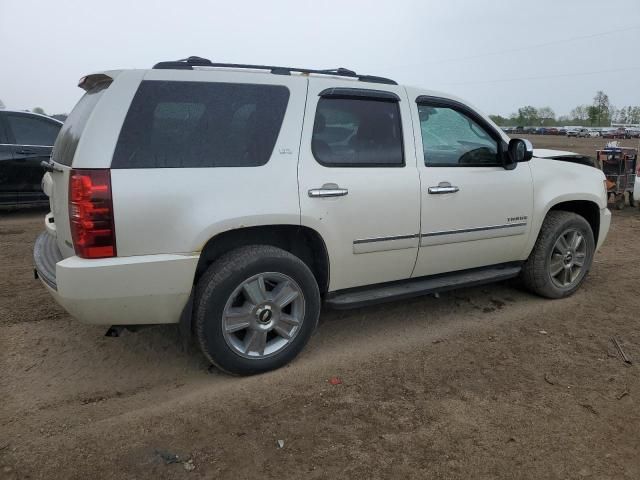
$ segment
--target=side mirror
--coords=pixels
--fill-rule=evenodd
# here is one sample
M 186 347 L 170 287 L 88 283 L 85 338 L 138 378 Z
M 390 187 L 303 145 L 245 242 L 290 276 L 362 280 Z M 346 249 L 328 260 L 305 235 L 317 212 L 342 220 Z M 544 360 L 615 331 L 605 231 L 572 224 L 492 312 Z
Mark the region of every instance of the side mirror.
M 515 138 L 516 139 L 511 139 L 508 145 L 508 154 L 510 162 L 514 164 L 521 162 L 529 161 L 533 156 L 533 147 L 530 141 L 525 139 L 521 139 Z

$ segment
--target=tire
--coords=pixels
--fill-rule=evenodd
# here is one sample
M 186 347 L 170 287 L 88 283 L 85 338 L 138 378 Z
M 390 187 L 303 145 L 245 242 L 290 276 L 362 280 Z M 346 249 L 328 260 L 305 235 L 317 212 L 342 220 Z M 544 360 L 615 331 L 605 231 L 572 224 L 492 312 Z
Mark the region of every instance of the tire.
M 306 344 L 317 326 L 321 303 L 318 285 L 309 267 L 297 257 L 279 248 L 263 245 L 242 247 L 225 254 L 208 268 L 197 284 L 194 307 L 196 337 L 203 353 L 212 363 L 225 372 L 237 375 L 250 375 L 264 372 L 282 367 L 296 357 Z
M 572 295 L 579 287 L 587 274 L 592 264 L 595 248 L 594 236 L 589 223 L 581 216 L 571 212 L 561 211 L 550 211 L 545 219 L 534 247 L 521 272 L 521 280 L 525 287 L 530 291 L 544 297 L 553 299 L 562 298 Z M 571 231 L 580 235 L 582 239 L 577 248 L 573 248 L 572 241 Z M 562 255 L 559 251 L 565 244 L 571 248 L 562 248 Z M 561 235 L 565 241 L 563 245 L 560 239 Z M 557 267 L 563 267 L 560 272 Z

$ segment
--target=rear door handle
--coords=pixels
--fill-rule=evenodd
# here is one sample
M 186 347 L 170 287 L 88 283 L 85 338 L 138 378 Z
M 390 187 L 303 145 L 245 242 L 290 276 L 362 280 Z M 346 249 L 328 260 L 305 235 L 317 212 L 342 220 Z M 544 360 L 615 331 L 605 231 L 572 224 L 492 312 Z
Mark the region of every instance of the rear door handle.
M 348 189 L 344 188 L 340 188 L 337 184 L 331 183 L 327 183 L 320 188 L 307 190 L 309 197 L 314 198 L 335 197 L 346 196 L 348 193 Z
M 459 187 L 453 186 L 448 182 L 439 182 L 438 186 L 434 186 L 428 187 L 428 194 L 442 194 L 455 193 L 459 191 Z

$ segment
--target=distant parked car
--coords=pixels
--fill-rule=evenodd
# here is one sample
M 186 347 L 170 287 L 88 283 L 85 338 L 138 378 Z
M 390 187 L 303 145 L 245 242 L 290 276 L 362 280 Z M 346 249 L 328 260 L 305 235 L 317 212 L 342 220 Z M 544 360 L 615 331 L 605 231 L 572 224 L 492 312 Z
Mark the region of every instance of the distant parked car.
M 578 129 L 567 129 L 566 132 L 566 136 L 569 137 L 577 137 L 579 136 L 579 132 Z
M 587 138 L 591 136 L 590 134 L 590 130 L 587 128 L 579 128 L 577 132 L 577 136 L 583 138 Z
M 48 160 L 51 154 L 53 144 L 63 124 L 59 121 L 46 116 L 27 112 L 0 110 L 0 207 L 15 207 L 21 205 L 39 206 L 48 204 L 48 198 L 42 191 L 41 182 L 44 171 L 40 164 L 44 160 Z
M 627 129 L 626 132 L 630 139 L 631 138 L 640 138 L 640 129 Z
M 567 129 L 561 128 L 559 129 L 558 130 L 558 135 L 566 136 L 567 134 Z
M 600 131 L 594 128 L 590 128 L 592 129 L 588 129 L 588 137 L 594 138 L 595 137 L 600 137 L 601 135 Z
M 621 128 L 614 129 L 610 129 L 602 133 L 602 137 L 605 138 L 616 139 L 620 139 L 631 138 L 627 133 L 626 129 L 623 127 L 619 127 Z
M 558 135 L 559 133 L 559 132 L 558 128 L 552 127 L 546 129 L 546 134 L 549 135 Z

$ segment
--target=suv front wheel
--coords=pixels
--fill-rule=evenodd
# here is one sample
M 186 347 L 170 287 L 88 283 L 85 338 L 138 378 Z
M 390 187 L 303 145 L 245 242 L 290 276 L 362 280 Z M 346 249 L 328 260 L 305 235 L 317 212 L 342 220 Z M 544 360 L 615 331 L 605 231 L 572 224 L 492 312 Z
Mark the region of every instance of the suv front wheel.
M 196 335 L 204 355 L 214 364 L 228 373 L 243 375 L 259 373 L 278 368 L 292 360 L 306 344 L 317 325 L 320 309 L 320 294 L 314 275 L 303 261 L 288 252 L 272 246 L 257 245 L 238 248 L 224 255 L 210 266 L 197 285 L 195 304 L 195 325 Z
M 524 285 L 528 290 L 548 298 L 562 298 L 573 294 L 579 287 L 589 270 L 593 260 L 595 245 L 593 233 L 589 224 L 583 217 L 574 213 L 565 211 L 550 211 L 545 219 L 533 250 L 524 265 L 521 276 Z

